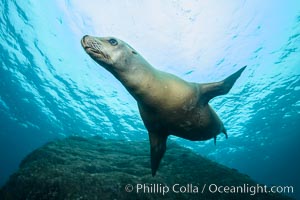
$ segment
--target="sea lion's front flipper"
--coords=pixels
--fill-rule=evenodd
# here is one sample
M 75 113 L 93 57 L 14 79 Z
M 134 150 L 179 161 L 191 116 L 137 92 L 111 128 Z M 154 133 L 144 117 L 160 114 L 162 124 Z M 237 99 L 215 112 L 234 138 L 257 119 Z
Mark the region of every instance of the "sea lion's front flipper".
M 202 84 L 200 84 L 200 89 L 202 94 L 202 100 L 205 102 L 203 103 L 208 103 L 209 100 L 217 96 L 227 94 L 232 87 L 236 81 L 240 76 L 243 71 L 245 70 L 246 66 L 245 66 L 239 70 L 228 77 L 222 81 L 218 82 Z
M 151 162 L 152 176 L 155 176 L 157 170 L 159 166 L 161 160 L 166 150 L 166 146 L 167 136 L 162 134 L 150 132 L 149 133 L 151 156 Z

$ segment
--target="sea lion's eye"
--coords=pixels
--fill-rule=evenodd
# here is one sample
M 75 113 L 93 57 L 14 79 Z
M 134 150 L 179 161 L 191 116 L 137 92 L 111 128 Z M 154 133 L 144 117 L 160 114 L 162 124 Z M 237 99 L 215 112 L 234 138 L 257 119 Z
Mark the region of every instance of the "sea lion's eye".
M 112 46 L 116 46 L 118 44 L 117 40 L 113 39 L 109 39 L 108 41 Z

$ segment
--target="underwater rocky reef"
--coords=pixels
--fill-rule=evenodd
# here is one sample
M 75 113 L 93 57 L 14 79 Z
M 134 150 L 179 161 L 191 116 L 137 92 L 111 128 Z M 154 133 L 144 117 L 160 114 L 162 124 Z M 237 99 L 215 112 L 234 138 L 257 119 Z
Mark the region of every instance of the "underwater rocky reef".
M 130 141 L 108 140 L 98 137 L 89 138 L 75 137 L 70 137 L 65 139 L 50 142 L 28 155 L 21 163 L 18 171 L 12 175 L 6 184 L 1 188 L 0 199 L 13 200 L 29 199 L 66 200 L 82 199 L 87 200 L 110 199 L 228 199 L 291 199 L 288 197 L 271 193 L 258 193 L 254 195 L 252 191 L 253 187 L 257 187 L 257 183 L 248 176 L 240 173 L 236 170 L 226 167 L 194 153 L 190 150 L 182 147 L 171 141 L 168 142 L 168 147 L 157 174 L 155 177 L 151 177 L 149 145 L 149 141 Z M 236 187 L 248 189 L 248 193 L 234 192 Z M 218 193 L 216 187 L 223 188 Z M 230 186 L 226 190 L 224 186 Z

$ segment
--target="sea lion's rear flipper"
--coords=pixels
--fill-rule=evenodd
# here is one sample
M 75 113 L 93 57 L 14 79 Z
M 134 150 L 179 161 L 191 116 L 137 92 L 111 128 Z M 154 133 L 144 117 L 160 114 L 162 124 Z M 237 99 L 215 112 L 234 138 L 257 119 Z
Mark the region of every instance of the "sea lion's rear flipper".
M 223 125 L 221 132 L 225 134 L 226 139 L 228 139 L 227 131 Z M 216 142 L 217 136 L 214 136 L 214 145 L 216 145 Z
M 223 127 L 222 133 L 224 133 L 226 138 L 227 140 L 228 138 L 227 129 L 226 131 L 225 127 Z
M 151 155 L 151 162 L 152 176 L 155 176 L 157 170 L 159 166 L 161 160 L 166 150 L 166 146 L 167 136 L 162 134 L 154 133 L 149 132 L 150 145 Z
M 208 103 L 209 100 L 217 96 L 227 94 L 232 87 L 236 81 L 240 76 L 243 71 L 245 70 L 246 66 L 245 66 L 239 70 L 228 77 L 222 81 L 218 82 L 202 84 L 200 84 L 200 90 L 202 94 L 201 99 L 205 102 L 203 103 Z
M 227 140 L 228 138 L 227 131 L 226 130 L 224 126 L 221 132 L 224 133 L 224 134 Z M 214 144 L 217 145 L 217 137 L 215 134 L 214 139 Z

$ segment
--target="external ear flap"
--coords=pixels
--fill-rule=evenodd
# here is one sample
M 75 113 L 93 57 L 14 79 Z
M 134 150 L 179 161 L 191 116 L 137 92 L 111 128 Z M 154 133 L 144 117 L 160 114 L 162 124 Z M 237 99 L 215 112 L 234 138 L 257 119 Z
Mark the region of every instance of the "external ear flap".
M 134 51 L 132 51 L 133 54 L 138 54 Z

